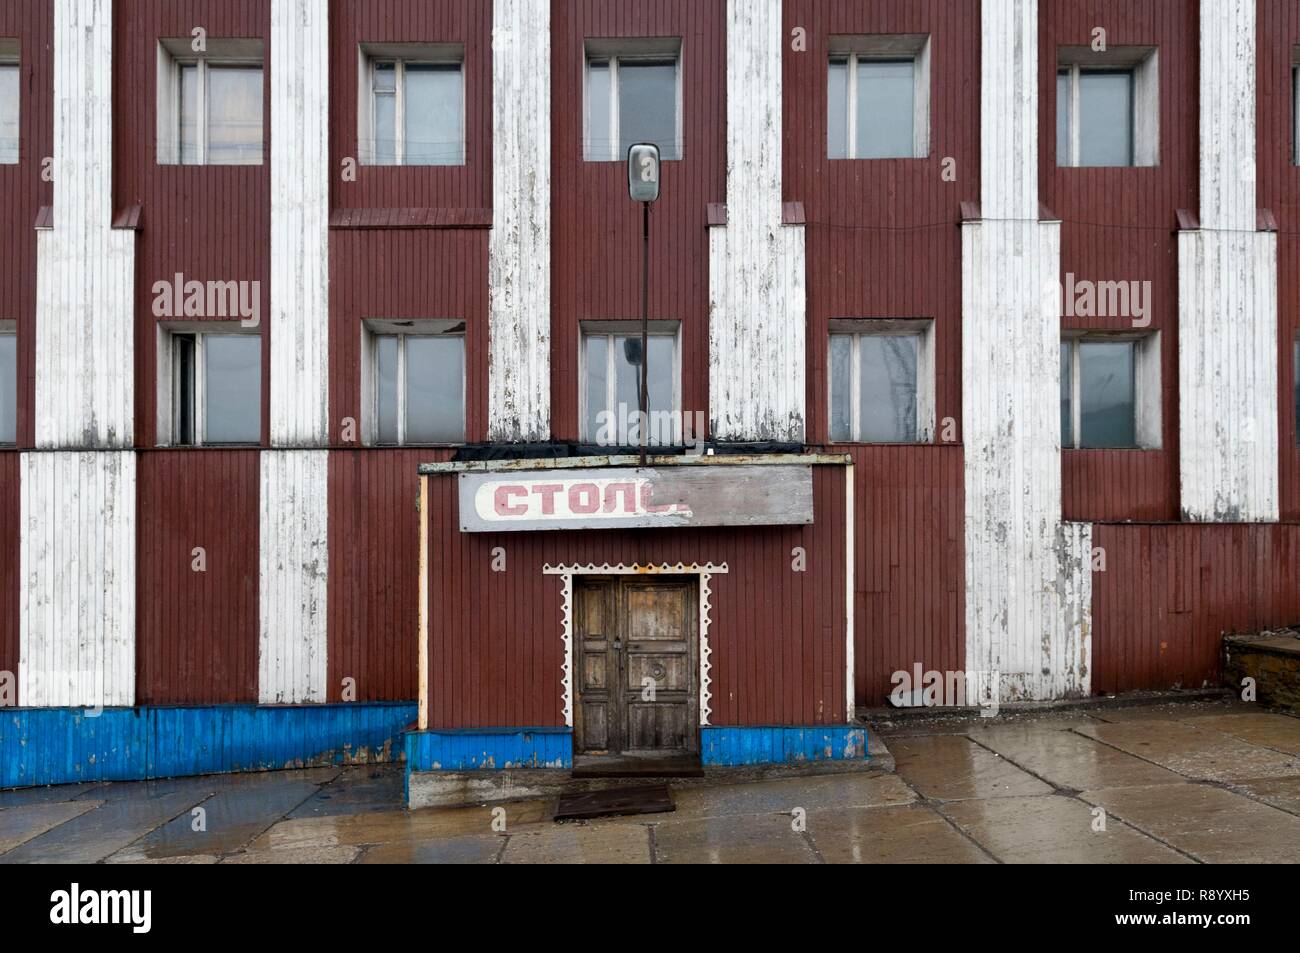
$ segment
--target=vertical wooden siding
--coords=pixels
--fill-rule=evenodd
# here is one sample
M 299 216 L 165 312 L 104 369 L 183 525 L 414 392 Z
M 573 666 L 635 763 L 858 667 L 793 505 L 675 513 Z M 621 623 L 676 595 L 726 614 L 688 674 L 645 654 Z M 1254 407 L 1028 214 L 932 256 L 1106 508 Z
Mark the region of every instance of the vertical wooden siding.
M 641 295 L 641 208 L 627 198 L 626 170 L 623 162 L 586 162 L 583 149 L 583 76 L 586 39 L 604 37 L 679 37 L 682 44 L 682 159 L 663 164 L 661 200 L 653 208 L 649 318 L 681 321 L 682 406 L 689 411 L 708 411 L 709 297 L 707 204 L 725 200 L 725 21 L 723 0 L 652 0 L 639 4 L 573 0 L 552 4 L 552 255 L 552 436 L 569 441 L 578 438 L 578 375 L 579 329 L 581 320 L 639 319 Z
M 430 724 L 438 729 L 483 726 L 558 726 L 563 724 L 561 676 L 563 660 L 561 578 L 541 575 L 544 564 L 727 563 L 729 574 L 713 576 L 710 619 L 712 725 L 834 724 L 843 722 L 845 677 L 844 473 L 839 467 L 814 468 L 815 526 L 771 528 L 485 534 L 458 533 L 457 477 L 430 478 Z M 807 572 L 793 572 L 791 550 L 800 545 L 807 551 Z M 493 548 L 504 547 L 507 571 L 492 572 Z
M 259 451 L 247 450 L 145 451 L 138 459 L 137 670 L 137 703 L 159 705 L 253 702 L 257 701 Z M 194 572 L 194 548 L 203 547 L 207 571 Z
M 1250 631 L 1300 622 L 1300 588 L 1294 584 L 1300 551 L 1300 526 L 1252 524 L 1230 525 L 1101 525 L 1094 528 L 1094 546 L 1106 551 L 1106 571 L 1093 574 L 1093 689 L 1102 692 L 1218 685 L 1221 665 L 1221 636 L 1226 633 Z
M 270 278 L 270 25 L 268 0 L 178 0 L 162 4 L 146 0 L 116 0 L 114 7 L 114 208 L 142 205 L 141 227 L 136 244 L 136 308 L 135 429 L 137 446 L 156 446 L 156 327 L 160 320 L 153 314 L 153 284 L 182 272 L 187 280 L 260 281 L 263 361 L 263 433 L 269 418 Z M 157 43 L 162 38 L 188 37 L 195 26 L 205 27 L 209 38 L 257 38 L 263 42 L 263 164 L 235 166 L 160 165 L 157 161 L 156 106 Z
M 1041 200 L 1062 222 L 1061 272 L 1082 280 L 1152 281 L 1149 330 L 1161 332 L 1161 383 L 1162 445 L 1159 450 L 1067 450 L 1063 452 L 1063 512 L 1071 520 L 1173 520 L 1178 518 L 1178 271 L 1176 209 L 1198 207 L 1198 0 L 1104 0 L 1083 4 L 1060 0 L 1040 0 L 1039 65 L 1039 171 Z M 1088 46 L 1094 27 L 1105 27 L 1108 46 L 1155 46 L 1159 48 L 1159 165 L 1134 168 L 1068 168 L 1056 166 L 1056 70 L 1059 46 Z M 1132 330 L 1130 318 L 1062 318 L 1063 329 Z
M 1295 114 L 1293 75 L 1296 48 L 1300 46 L 1300 6 L 1290 0 L 1259 0 L 1257 11 L 1257 184 L 1259 205 L 1272 211 L 1278 221 L 1278 293 L 1280 510 L 1282 520 L 1300 520 L 1300 431 L 1295 412 L 1295 341 L 1300 338 L 1300 172 L 1294 152 Z
M 53 59 L 52 55 L 53 7 L 49 0 L 26 0 L 20 3 L 0 3 L 0 37 L 18 39 L 20 48 L 20 127 L 19 163 L 0 166 L 0 261 L 0 320 L 14 321 L 17 335 L 17 419 L 16 448 L 0 450 L 0 670 L 17 677 L 20 653 L 19 624 L 21 592 L 20 543 L 20 449 L 33 446 L 36 288 L 36 218 L 39 207 L 53 204 L 53 183 L 42 181 L 42 160 L 53 152 Z
M 855 462 L 856 541 L 855 682 L 859 704 L 878 704 L 890 688 L 890 674 L 919 662 L 927 669 L 958 670 L 964 666 L 964 578 L 961 371 L 961 280 L 960 203 L 980 195 L 980 116 L 977 108 L 980 65 L 980 17 L 978 4 L 952 0 L 863 4 L 849 0 L 786 0 L 783 37 L 799 26 L 807 30 L 807 52 L 784 52 L 784 199 L 804 203 L 807 220 L 808 318 L 808 440 L 818 445 L 828 442 L 828 321 L 838 318 L 931 318 L 935 328 L 935 405 L 939 446 L 847 446 Z M 834 160 L 827 159 L 827 108 L 828 40 L 834 35 L 928 33 L 931 41 L 930 152 L 922 159 Z M 956 181 L 944 181 L 944 160 L 952 159 Z

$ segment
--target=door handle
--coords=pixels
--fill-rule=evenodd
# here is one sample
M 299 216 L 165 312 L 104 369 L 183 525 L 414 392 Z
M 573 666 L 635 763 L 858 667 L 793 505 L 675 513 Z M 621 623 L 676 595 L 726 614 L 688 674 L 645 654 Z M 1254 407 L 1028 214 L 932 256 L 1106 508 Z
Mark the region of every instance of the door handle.
M 621 651 L 623 647 L 622 639 L 617 639 L 613 641 L 612 646 L 613 650 L 617 651 Z

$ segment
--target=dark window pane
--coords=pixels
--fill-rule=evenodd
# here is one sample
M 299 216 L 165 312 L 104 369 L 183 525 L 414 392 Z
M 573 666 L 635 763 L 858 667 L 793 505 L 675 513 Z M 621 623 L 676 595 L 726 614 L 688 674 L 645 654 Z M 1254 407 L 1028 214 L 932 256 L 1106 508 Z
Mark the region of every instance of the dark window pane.
M 674 409 L 674 338 L 662 335 L 649 337 L 648 388 L 648 404 L 650 419 L 649 443 L 659 445 L 672 445 L 676 443 L 677 430 L 672 413 Z
M 16 164 L 19 160 L 20 127 L 19 123 L 20 105 L 20 93 L 19 66 L 10 64 L 0 65 L 0 164 Z
M 459 65 L 407 65 L 405 69 L 405 165 L 458 165 L 463 162 L 464 144 L 461 70 Z
M 196 441 L 195 415 L 196 397 L 196 348 L 194 335 L 177 335 L 175 339 L 174 370 L 176 385 L 174 397 L 174 441 L 177 445 L 192 446 Z
M 1125 71 L 1083 71 L 1079 79 L 1079 166 L 1128 166 L 1133 164 L 1133 73 Z
M 378 443 L 391 445 L 399 443 L 398 415 L 399 411 L 399 339 L 391 334 L 375 338 L 375 365 L 376 439 Z
M 917 434 L 917 338 L 913 335 L 862 335 L 859 339 L 860 385 L 860 440 L 864 442 L 915 442 Z
M 830 337 L 830 376 L 831 398 L 830 421 L 830 440 L 838 442 L 848 442 L 852 440 L 852 335 L 837 334 Z
M 607 438 L 610 445 L 617 444 L 617 423 L 604 414 L 608 409 L 607 373 L 608 339 L 604 336 L 590 336 L 585 341 L 586 351 L 584 361 L 586 380 L 586 439 L 591 442 L 601 441 Z
M 204 336 L 205 410 L 204 443 L 259 443 L 261 431 L 260 392 L 261 383 L 260 337 L 251 335 L 213 335 Z
M 587 140 L 586 154 L 589 159 L 597 161 L 618 158 L 614 154 L 615 144 L 612 140 L 610 129 L 610 72 L 608 61 L 592 61 L 589 66 L 587 110 Z
M 406 336 L 406 437 L 407 443 L 458 443 L 464 441 L 464 338 L 457 336 Z
M 1061 443 L 1062 447 L 1073 447 L 1074 443 L 1073 428 L 1073 415 L 1072 344 L 1068 342 L 1063 342 L 1060 347 L 1060 385 Z
M 1297 446 L 1300 446 L 1300 342 L 1296 342 L 1294 346 L 1294 368 L 1293 372 L 1294 378 L 1294 400 L 1296 417 L 1295 417 L 1297 440 Z
M 262 163 L 263 110 L 262 73 L 261 67 L 211 67 L 208 71 L 208 164 L 255 165 Z
M 0 443 L 11 444 L 16 442 L 16 401 L 17 395 L 16 336 L 12 334 L 0 334 Z
M 1057 116 L 1056 139 L 1057 165 L 1066 166 L 1071 165 L 1070 147 L 1072 111 L 1071 106 L 1071 90 L 1072 86 L 1070 69 L 1058 71 L 1056 104 Z
M 680 151 L 677 134 L 676 62 L 670 61 L 620 60 L 618 66 L 620 144 L 618 156 L 625 156 L 631 145 L 644 141 L 658 145 L 662 158 L 667 160 L 679 158 Z
M 1080 345 L 1080 356 L 1081 446 L 1091 448 L 1136 447 L 1135 364 L 1135 345 L 1132 341 L 1112 342 L 1082 341 Z
M 847 128 L 848 122 L 848 66 L 847 57 L 831 58 L 829 67 L 827 123 L 828 133 L 827 146 L 829 159 L 842 159 L 848 156 Z
M 910 157 L 914 155 L 914 62 L 858 60 L 857 158 Z

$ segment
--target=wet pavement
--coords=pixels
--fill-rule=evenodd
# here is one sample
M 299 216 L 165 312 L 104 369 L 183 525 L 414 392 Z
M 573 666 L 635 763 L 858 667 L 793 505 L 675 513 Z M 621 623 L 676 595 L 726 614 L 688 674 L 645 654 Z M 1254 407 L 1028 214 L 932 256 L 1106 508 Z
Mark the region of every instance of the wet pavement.
M 899 718 L 877 729 L 897 767 L 734 783 L 699 784 L 674 788 L 675 813 L 555 824 L 549 800 L 457 809 L 403 810 L 401 766 L 333 768 L 0 792 L 0 863 L 63 862 L 92 863 L 991 863 L 1049 862 L 1148 863 L 1300 862 L 1300 719 L 1232 702 L 1200 702 L 986 717 Z

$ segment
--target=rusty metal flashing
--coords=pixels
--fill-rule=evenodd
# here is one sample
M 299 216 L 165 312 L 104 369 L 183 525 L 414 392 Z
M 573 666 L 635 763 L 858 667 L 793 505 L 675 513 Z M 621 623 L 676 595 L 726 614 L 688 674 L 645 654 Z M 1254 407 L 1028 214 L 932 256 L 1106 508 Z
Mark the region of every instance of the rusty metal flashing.
M 420 464 L 418 470 L 420 475 L 442 475 L 469 472 L 518 472 L 616 467 L 637 467 L 640 461 L 636 454 L 559 458 L 542 458 L 511 460 L 467 461 Z M 702 455 L 690 456 L 674 455 L 652 456 L 647 459 L 647 467 L 765 465 L 770 466 L 851 465 L 853 459 L 847 454 L 739 454 L 735 455 Z

